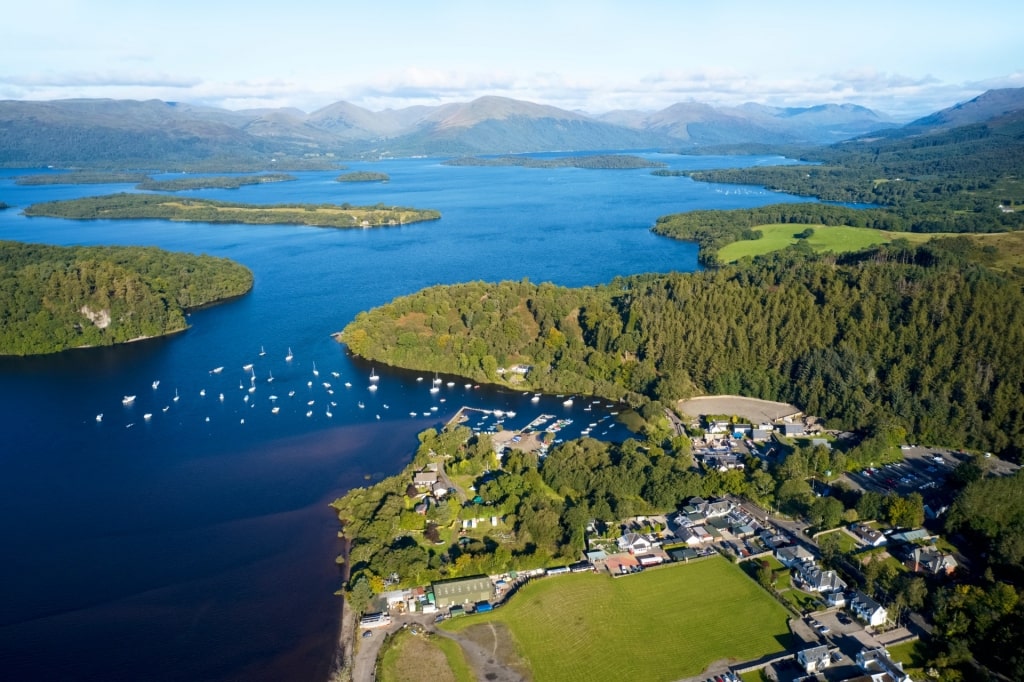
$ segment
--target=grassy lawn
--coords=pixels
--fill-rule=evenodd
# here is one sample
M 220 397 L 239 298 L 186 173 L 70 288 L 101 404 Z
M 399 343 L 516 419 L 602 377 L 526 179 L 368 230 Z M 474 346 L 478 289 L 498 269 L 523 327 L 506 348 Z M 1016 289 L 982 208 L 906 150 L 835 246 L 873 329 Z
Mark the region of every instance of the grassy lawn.
M 824 602 L 815 596 L 795 588 L 779 592 L 780 596 L 794 606 L 798 612 L 813 611 L 817 610 L 825 606 Z
M 903 663 L 905 671 L 914 679 L 925 679 L 924 671 L 925 657 L 924 644 L 918 640 L 888 647 L 886 647 L 894 661 Z
M 857 550 L 860 546 L 856 540 L 845 531 L 837 529 L 826 534 L 830 537 L 835 537 L 838 541 L 839 551 L 845 554 Z M 825 534 L 817 536 L 819 541 Z
M 686 565 L 671 566 L 616 580 L 600 574 L 575 574 L 544 579 L 528 585 L 506 605 L 493 612 L 446 622 L 443 627 L 460 630 L 478 622 L 499 621 L 511 631 L 521 656 L 529 660 L 536 682 L 594 680 L 596 671 L 613 671 L 617 679 L 671 680 L 698 674 L 710 663 L 719 659 L 748 660 L 788 647 L 787 612 L 736 566 L 719 557 Z
M 814 235 L 805 241 L 816 251 L 830 251 L 842 253 L 860 250 L 875 245 L 889 242 L 901 237 L 915 244 L 925 242 L 934 237 L 949 235 L 894 232 L 873 229 L 844 226 L 836 226 L 781 224 L 759 226 L 755 229 L 763 234 L 762 239 L 735 242 L 720 249 L 719 258 L 724 262 L 733 262 L 743 257 L 761 255 L 782 249 L 799 241 L 793 236 L 810 226 L 814 231 Z

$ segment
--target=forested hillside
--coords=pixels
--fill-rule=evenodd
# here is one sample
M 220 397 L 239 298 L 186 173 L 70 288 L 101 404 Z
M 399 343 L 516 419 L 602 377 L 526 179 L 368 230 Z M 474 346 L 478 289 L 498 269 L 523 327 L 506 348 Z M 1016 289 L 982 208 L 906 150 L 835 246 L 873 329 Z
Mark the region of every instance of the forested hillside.
M 338 336 L 357 355 L 403 367 L 456 373 L 479 380 L 500 381 L 496 368 L 522 362 L 534 368 L 524 379 L 528 387 L 560 393 L 591 393 L 640 403 L 647 399 L 668 400 L 706 393 L 733 393 L 791 402 L 844 428 L 869 428 L 893 419 L 921 441 L 1016 453 L 1024 439 L 1024 300 L 1019 283 L 971 263 L 973 246 L 953 238 L 917 247 L 897 243 L 838 260 L 783 252 L 741 267 L 691 274 L 641 275 L 596 288 L 569 289 L 526 281 L 432 287 L 359 316 Z
M 249 269 L 225 259 L 164 251 L 154 248 L 132 247 L 61 247 L 0 241 L 0 354 L 21 355 L 50 353 L 83 346 L 111 345 L 139 338 L 162 335 L 186 329 L 184 311 L 247 293 L 254 280 Z

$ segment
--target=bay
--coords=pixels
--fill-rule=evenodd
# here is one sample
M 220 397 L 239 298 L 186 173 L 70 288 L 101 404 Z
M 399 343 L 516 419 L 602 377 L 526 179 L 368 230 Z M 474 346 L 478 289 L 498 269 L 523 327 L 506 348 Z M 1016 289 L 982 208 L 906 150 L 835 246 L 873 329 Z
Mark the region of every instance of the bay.
M 441 210 L 441 221 L 374 230 L 340 230 L 290 226 L 248 226 L 152 221 L 74 221 L 24 217 L 19 210 L 32 203 L 134 189 L 129 185 L 16 186 L 13 177 L 41 171 L 0 170 L 0 199 L 14 207 L 0 213 L 0 239 L 67 245 L 115 244 L 142 245 L 229 257 L 253 269 L 256 287 L 240 300 L 192 313 L 188 332 L 116 348 L 89 349 L 36 358 L 0 358 L 0 527 L 7 549 L 0 573 L 5 592 L 0 609 L 0 659 L 10 680 L 232 680 L 325 679 L 331 665 L 339 621 L 336 521 L 326 504 L 350 488 L 392 474 L 410 460 L 418 430 L 441 424 L 463 405 L 515 411 L 505 426 L 524 425 L 540 413 L 576 419 L 566 438 L 618 409 L 579 400 L 570 408 L 553 396 L 532 404 L 528 396 L 444 376 L 441 392 L 429 394 L 432 377 L 355 361 L 331 337 L 359 312 L 426 286 L 476 280 L 522 279 L 585 287 L 639 272 L 695 271 L 696 246 L 654 236 L 648 229 L 659 215 L 695 209 L 748 207 L 800 199 L 755 188 L 695 183 L 684 177 L 653 177 L 648 170 L 608 170 L 448 167 L 432 158 L 352 164 L 350 169 L 386 172 L 389 183 L 336 183 L 337 172 L 303 172 L 292 182 L 182 194 L 250 203 L 380 203 Z M 693 157 L 643 153 L 678 170 L 788 163 L 779 157 Z M 619 438 L 623 427 L 607 419 L 599 437 Z M 369 391 L 371 370 L 380 376 L 379 391 Z

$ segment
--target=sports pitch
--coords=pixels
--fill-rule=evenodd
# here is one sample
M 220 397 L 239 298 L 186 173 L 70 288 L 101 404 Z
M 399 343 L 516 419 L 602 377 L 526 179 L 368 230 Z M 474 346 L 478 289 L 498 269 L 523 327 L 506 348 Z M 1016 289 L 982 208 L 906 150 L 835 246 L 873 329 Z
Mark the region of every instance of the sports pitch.
M 458 630 L 480 622 L 499 621 L 511 631 L 520 655 L 528 661 L 535 681 L 583 682 L 610 675 L 615 679 L 672 680 L 699 674 L 711 663 L 723 659 L 746 661 L 786 648 L 789 642 L 786 610 L 734 565 L 722 558 L 717 557 L 684 565 L 673 565 L 615 579 L 605 574 L 576 574 L 548 577 L 526 586 L 504 606 L 490 613 L 452 620 L 445 627 Z

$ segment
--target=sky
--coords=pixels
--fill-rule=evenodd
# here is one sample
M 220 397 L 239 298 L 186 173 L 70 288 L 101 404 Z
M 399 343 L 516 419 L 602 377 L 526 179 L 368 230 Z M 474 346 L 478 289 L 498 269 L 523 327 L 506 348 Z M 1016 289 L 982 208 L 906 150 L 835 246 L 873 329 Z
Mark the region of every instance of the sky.
M 137 0 L 31 0 L 6 6 L 0 44 L 0 99 L 37 100 L 72 98 L 158 99 L 238 109 L 290 106 L 309 112 L 341 100 L 373 110 L 469 101 L 483 95 L 503 96 L 594 114 L 620 109 L 655 111 L 683 101 L 724 106 L 753 102 L 774 106 L 805 106 L 828 103 L 856 103 L 907 120 L 969 99 L 991 88 L 1024 87 L 1024 2 L 946 0 L 768 1 L 524 0 L 516 2 L 291 0 L 178 0 L 154 3 Z

